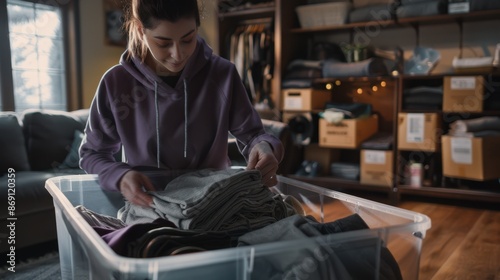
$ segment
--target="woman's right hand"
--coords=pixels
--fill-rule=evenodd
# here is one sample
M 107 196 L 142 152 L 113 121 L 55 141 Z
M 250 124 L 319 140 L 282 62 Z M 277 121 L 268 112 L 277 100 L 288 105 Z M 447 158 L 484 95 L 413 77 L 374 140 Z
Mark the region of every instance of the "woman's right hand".
M 149 207 L 153 204 L 153 200 L 151 195 L 147 194 L 146 191 L 154 191 L 155 189 L 149 178 L 143 174 L 134 170 L 126 172 L 120 181 L 120 190 L 125 199 L 131 203 L 137 205 L 145 207 Z

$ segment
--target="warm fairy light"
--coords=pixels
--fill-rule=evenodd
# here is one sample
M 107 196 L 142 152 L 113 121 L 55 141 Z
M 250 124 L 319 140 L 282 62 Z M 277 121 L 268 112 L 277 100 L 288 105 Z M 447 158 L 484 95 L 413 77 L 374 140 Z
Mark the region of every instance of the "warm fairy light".
M 336 86 L 340 86 L 341 85 L 341 81 L 340 80 L 336 80 L 335 83 Z
M 378 87 L 376 86 L 372 86 L 372 91 L 374 92 L 378 91 Z
M 332 85 L 331 83 L 327 83 L 325 86 L 325 87 L 327 90 L 331 90 L 333 86 Z
M 358 94 L 362 94 L 363 93 L 363 89 L 362 88 L 358 88 L 357 91 Z
M 387 85 L 386 81 L 381 81 L 380 85 L 382 86 L 380 87 L 386 87 Z

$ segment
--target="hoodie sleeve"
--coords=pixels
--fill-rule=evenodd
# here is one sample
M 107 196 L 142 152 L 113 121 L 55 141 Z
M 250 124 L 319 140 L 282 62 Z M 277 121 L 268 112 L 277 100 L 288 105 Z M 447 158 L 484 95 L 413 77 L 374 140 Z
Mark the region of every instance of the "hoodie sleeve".
M 113 115 L 111 109 L 110 102 L 108 99 L 110 95 L 107 91 L 107 86 L 104 78 L 100 83 L 90 109 L 89 116 L 85 130 L 85 136 L 80 147 L 80 167 L 88 173 L 99 175 L 99 181 L 102 188 L 108 190 L 115 191 L 119 191 L 119 182 L 122 177 L 127 171 L 132 170 L 128 164 L 116 161 L 113 155 L 120 151 L 121 144 Z
M 233 66 L 231 74 L 232 83 L 231 106 L 229 119 L 230 123 L 229 125 L 231 134 L 238 140 L 237 143 L 238 147 L 242 154 L 248 162 L 250 152 L 255 145 L 263 141 L 268 142 L 273 150 L 275 156 L 279 163 L 283 159 L 284 149 L 280 140 L 276 137 L 265 132 L 260 117 L 252 105 L 249 99 L 244 86 L 235 68 Z

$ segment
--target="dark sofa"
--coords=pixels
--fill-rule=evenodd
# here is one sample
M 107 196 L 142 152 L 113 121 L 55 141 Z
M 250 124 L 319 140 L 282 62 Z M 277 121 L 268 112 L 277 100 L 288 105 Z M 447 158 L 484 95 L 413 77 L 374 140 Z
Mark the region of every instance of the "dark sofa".
M 67 112 L 47 110 L 28 110 L 20 114 L 9 112 L 0 112 L 0 198 L 1 204 L 0 219 L 2 223 L 0 233 L 0 252 L 10 251 L 10 246 L 14 245 L 17 250 L 33 245 L 51 241 L 56 239 L 56 232 L 54 210 L 52 198 L 45 188 L 45 181 L 53 176 L 79 174 L 85 173 L 78 166 L 77 148 L 72 144 L 80 142 L 74 138 L 82 134 L 88 115 L 88 110 L 83 109 L 71 112 Z M 7 228 L 6 224 L 14 221 L 15 227 Z M 8 244 L 9 236 L 11 241 L 15 241 L 15 244 Z M 9 222 L 7 218 L 16 218 Z M 11 206 L 10 211 L 7 205 Z
M 9 217 L 16 218 L 15 228 L 11 233 L 5 225 L 1 224 L 0 239 L 0 253 L 8 252 L 10 247 L 7 241 L 10 235 L 14 237 L 16 250 L 30 246 L 56 240 L 56 230 L 54 208 L 52 198 L 45 188 L 45 181 L 52 177 L 64 175 L 81 174 L 86 173 L 78 167 L 78 149 L 88 115 L 88 108 L 70 112 L 43 110 L 27 110 L 20 115 L 10 112 L 0 113 L 0 197 L 1 205 L 7 205 L 9 189 L 15 189 L 15 195 L 10 195 L 15 209 L 11 217 L 9 213 L 7 206 L 3 206 L 0 212 L 0 220 L 6 224 Z M 285 155 L 277 174 L 292 174 L 301 161 L 299 148 L 294 145 L 287 124 L 276 121 L 262 120 L 266 131 L 280 138 L 285 147 Z M 228 153 L 233 165 L 244 166 L 246 162 L 239 152 L 235 141 L 230 139 Z

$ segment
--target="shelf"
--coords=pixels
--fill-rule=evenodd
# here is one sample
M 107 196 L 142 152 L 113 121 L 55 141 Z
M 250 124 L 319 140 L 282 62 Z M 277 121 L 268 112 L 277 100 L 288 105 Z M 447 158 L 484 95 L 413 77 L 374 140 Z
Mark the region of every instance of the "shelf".
M 229 18 L 250 17 L 254 16 L 255 17 L 259 17 L 273 16 L 275 12 L 275 7 L 273 6 L 269 6 L 271 7 L 260 7 L 245 9 L 240 10 L 221 13 L 219 13 L 219 19 Z
M 466 200 L 474 201 L 495 202 L 500 201 L 500 189 L 496 192 L 486 190 L 470 189 L 447 188 L 441 187 L 414 187 L 401 185 L 396 188 L 399 194 L 406 194 L 447 198 Z
M 396 77 L 390 76 L 364 76 L 360 77 L 349 77 L 329 78 L 320 78 L 314 79 L 313 83 L 315 84 L 330 83 L 334 83 L 335 81 L 350 82 L 367 82 L 380 81 L 389 80 L 391 81 L 396 79 Z
M 365 22 L 347 23 L 343 25 L 331 26 L 325 26 L 309 28 L 295 28 L 290 31 L 293 33 L 312 33 L 338 31 L 346 31 L 361 28 L 365 29 L 372 26 L 383 27 L 381 28 L 398 27 L 432 24 L 476 21 L 493 20 L 500 18 L 500 10 L 489 10 L 487 11 L 479 11 L 462 14 L 446 14 L 431 16 L 427 16 L 408 18 L 403 18 L 395 20 L 373 21 Z

